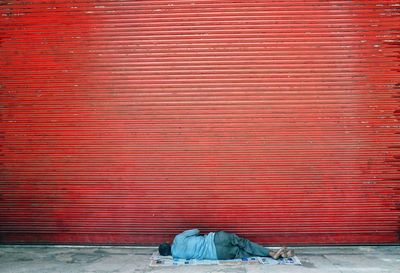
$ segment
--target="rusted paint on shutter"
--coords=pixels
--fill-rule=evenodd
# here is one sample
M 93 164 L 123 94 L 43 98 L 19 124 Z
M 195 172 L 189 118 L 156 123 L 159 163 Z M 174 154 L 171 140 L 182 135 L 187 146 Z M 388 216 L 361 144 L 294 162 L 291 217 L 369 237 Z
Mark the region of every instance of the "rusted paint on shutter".
M 29 1 L 3 1 L 1 7 L 1 143 L 0 225 L 1 243 L 153 244 L 169 239 L 182 230 L 197 227 L 206 232 L 223 228 L 265 244 L 399 244 L 399 95 L 399 7 L 396 1 L 148 1 L 33 0 Z

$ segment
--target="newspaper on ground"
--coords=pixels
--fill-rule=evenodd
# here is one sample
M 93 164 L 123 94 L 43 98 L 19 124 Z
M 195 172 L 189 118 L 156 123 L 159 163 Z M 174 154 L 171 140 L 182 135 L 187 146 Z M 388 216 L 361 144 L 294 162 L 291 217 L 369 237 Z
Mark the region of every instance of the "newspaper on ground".
M 289 258 L 282 258 L 275 260 L 269 257 L 253 257 L 241 259 L 223 260 L 206 260 L 186 259 L 182 259 L 174 258 L 171 256 L 161 256 L 158 251 L 157 251 L 152 254 L 151 259 L 150 266 L 171 266 L 194 265 L 235 265 L 256 264 L 275 265 L 279 264 L 288 265 L 301 265 L 301 263 L 297 256 Z

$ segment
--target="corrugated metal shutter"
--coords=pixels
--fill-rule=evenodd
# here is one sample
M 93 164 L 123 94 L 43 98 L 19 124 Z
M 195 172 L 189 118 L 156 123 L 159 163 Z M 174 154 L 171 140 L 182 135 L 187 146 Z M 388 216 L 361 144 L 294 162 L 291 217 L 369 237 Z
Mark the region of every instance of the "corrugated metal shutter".
M 1 5 L 1 158 L 0 233 L 2 243 L 48 243 L 147 244 L 169 239 L 182 230 L 197 227 L 206 232 L 219 229 L 235 232 L 261 243 L 276 244 L 399 244 L 399 157 L 399 3 L 395 1 L 215 1 L 201 0 L 149 1 L 39 0 L 27 1 L 8 0 Z

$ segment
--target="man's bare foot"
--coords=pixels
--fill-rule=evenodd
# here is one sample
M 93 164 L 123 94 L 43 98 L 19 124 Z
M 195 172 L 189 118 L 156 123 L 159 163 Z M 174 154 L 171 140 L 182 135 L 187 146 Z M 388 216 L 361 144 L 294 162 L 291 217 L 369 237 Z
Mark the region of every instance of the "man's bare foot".
M 283 258 L 290 258 L 294 256 L 295 256 L 294 250 L 290 250 L 286 249 L 282 255 Z
M 286 250 L 288 249 L 284 246 L 282 247 L 276 252 L 269 253 L 272 254 L 271 257 L 276 260 L 277 259 L 286 251 L 284 250 Z

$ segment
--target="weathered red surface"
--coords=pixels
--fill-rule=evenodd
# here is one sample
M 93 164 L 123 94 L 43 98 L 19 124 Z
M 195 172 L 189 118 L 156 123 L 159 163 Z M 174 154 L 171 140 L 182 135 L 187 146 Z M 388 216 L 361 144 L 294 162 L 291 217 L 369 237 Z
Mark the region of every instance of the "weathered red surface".
M 1 119 L 0 241 L 7 243 L 151 244 L 173 238 L 174 234 L 188 228 L 198 227 L 205 232 L 223 228 L 265 244 L 399 244 L 400 213 L 399 182 L 399 7 L 397 1 L 148 1 L 33 0 L 31 1 L 3 1 L 1 7 Z

